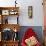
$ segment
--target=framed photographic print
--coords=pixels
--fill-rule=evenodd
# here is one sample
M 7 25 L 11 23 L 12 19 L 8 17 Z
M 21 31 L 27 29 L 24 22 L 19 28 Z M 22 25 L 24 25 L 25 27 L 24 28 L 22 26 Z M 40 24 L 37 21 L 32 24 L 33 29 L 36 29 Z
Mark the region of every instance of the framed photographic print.
M 9 15 L 9 10 L 2 10 L 2 15 Z
M 10 10 L 9 13 L 11 15 L 16 15 L 18 12 L 15 10 Z
M 13 13 L 11 10 L 10 15 L 14 15 L 14 11 Z
M 33 7 L 32 6 L 28 6 L 28 14 L 29 18 L 32 18 L 33 14 Z

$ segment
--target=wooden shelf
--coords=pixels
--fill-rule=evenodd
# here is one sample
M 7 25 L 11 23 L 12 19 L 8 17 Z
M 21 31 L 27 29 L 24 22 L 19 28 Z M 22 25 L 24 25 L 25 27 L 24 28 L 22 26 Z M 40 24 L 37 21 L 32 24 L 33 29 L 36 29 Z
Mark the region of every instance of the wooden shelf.
M 0 7 L 0 9 L 18 9 L 20 7 Z
M 19 24 L 2 24 L 0 25 L 1 29 L 2 30 L 6 28 L 9 28 L 13 30 L 14 32 L 14 29 L 17 29 L 18 32 L 20 29 L 20 28 Z
M 17 31 L 16 31 L 18 33 L 19 30 L 20 30 L 20 25 L 18 24 L 18 17 L 19 17 L 19 7 L 0 7 L 0 20 L 1 20 L 1 24 L 0 24 L 0 32 L 3 33 L 3 31 L 4 29 L 8 28 L 8 29 L 12 29 L 10 31 L 12 30 L 12 31 L 14 31 L 14 35 L 15 35 L 15 28 Z M 15 36 L 13 37 L 13 39 L 11 39 L 9 41 L 6 41 L 4 39 L 2 39 L 3 37 L 1 37 L 0 46 L 18 46 L 18 43 L 19 42 L 17 38 L 17 41 L 13 41 L 14 38 Z M 9 16 L 14 16 L 15 17 L 17 16 L 17 18 L 15 20 L 17 19 L 17 24 L 8 24 L 8 20 L 7 17 L 9 17 Z M 1 35 L 2 36 L 2 34 Z M 16 36 L 18 38 L 18 37 Z M 17 12 L 17 13 L 16 12 Z M 16 14 L 15 13 L 16 13 Z M 6 18 L 6 19 L 5 18 Z M 15 21 L 16 22 L 16 21 Z M 4 34 L 3 34 L 4 35 Z M 13 35 L 13 34 L 12 34 Z M 17 35 L 17 34 L 16 35 Z M 11 37 L 12 38 L 12 37 Z M 16 40 L 16 39 L 15 39 Z
M 6 43 L 11 42 L 9 43 L 15 42 L 19 42 L 19 40 L 14 41 L 10 40 L 11 41 L 2 41 Z
M 1 42 L 1 44 L 0 45 L 5 46 L 18 46 L 18 43 L 20 42 L 16 41 L 6 41 L 4 42 L 5 41 Z

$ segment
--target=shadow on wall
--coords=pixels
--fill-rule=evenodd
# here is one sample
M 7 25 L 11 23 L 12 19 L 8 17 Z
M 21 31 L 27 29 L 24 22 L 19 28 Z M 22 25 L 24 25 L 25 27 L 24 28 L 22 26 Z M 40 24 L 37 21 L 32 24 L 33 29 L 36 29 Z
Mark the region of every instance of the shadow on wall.
M 34 31 L 35 32 L 36 32 L 38 38 L 41 43 L 43 43 L 43 33 L 42 26 L 22 26 L 19 33 L 19 37 L 20 41 L 21 41 L 24 35 L 24 34 L 28 28 L 32 28 Z

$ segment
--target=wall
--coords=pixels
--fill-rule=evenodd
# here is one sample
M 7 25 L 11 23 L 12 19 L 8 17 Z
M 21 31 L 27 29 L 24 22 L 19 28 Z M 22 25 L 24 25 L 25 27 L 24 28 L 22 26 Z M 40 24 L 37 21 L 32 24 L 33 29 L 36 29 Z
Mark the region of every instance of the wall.
M 18 6 L 20 7 L 19 16 L 20 14 L 19 20 L 19 24 L 22 26 L 43 26 L 43 11 L 42 0 L 25 0 L 27 1 L 23 0 L 17 0 Z M 14 1 L 16 0 L 8 0 L 10 1 L 6 0 L 0 0 L 0 6 L 3 6 L 1 7 L 6 6 L 4 7 L 10 6 L 14 6 L 15 5 Z M 29 19 L 28 14 L 28 6 L 32 6 L 33 8 L 33 18 L 31 19 Z
M 30 1 L 29 0 L 23 1 L 22 0 L 20 2 L 21 3 L 21 6 L 22 7 L 20 13 L 22 13 L 20 15 L 22 15 L 20 17 L 21 19 L 20 23 L 21 23 L 21 25 L 24 25 L 24 26 L 27 25 L 27 26 L 42 26 L 43 25 L 43 11 L 42 10 L 43 7 L 42 7 L 42 0 L 30 0 Z M 28 18 L 28 6 L 33 6 L 33 18 L 31 19 Z M 21 17 L 22 16 L 22 17 Z M 22 22 L 22 23 L 21 22 Z

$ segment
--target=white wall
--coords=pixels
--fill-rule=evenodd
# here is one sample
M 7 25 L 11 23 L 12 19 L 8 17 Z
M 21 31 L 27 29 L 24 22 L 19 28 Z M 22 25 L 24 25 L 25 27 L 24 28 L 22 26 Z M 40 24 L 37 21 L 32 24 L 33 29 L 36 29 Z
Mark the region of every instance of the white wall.
M 18 4 L 20 8 L 19 16 L 20 14 L 19 20 L 19 24 L 22 26 L 43 26 L 43 11 L 42 0 L 17 0 Z M 0 6 L 3 6 L 1 7 L 6 6 L 14 6 L 15 5 L 14 1 L 16 0 L 0 0 Z M 28 6 L 32 6 L 33 8 L 33 18 L 31 19 L 28 18 Z

